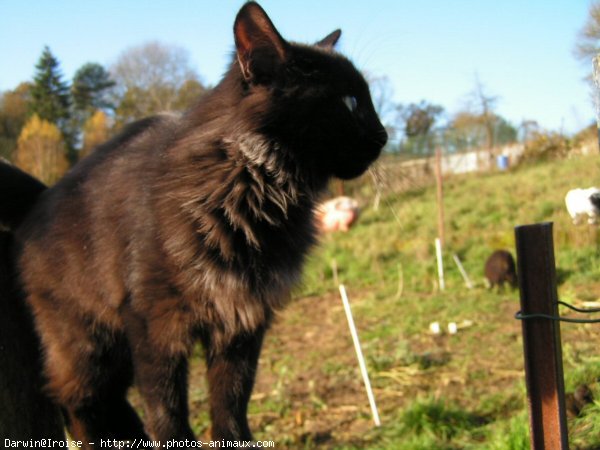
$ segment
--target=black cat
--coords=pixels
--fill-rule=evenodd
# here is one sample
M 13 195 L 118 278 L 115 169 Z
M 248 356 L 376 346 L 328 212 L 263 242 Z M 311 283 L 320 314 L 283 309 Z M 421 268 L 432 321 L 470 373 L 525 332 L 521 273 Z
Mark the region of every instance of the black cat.
M 277 309 L 283 307 L 300 275 L 303 259 L 315 241 L 314 203 L 332 176 L 346 179 L 358 176 L 377 158 L 388 137 L 373 108 L 367 84 L 351 62 L 332 50 L 341 33 L 337 30 L 312 47 L 284 41 L 258 3 L 248 2 L 240 9 L 234 24 L 236 58 L 221 82 L 184 116 L 158 116 L 135 123 L 74 167 L 61 181 L 47 190 L 21 173 L 10 179 L 22 180 L 26 206 L 18 204 L 0 208 L 1 220 L 15 229 L 15 264 L 43 346 L 48 393 L 62 406 L 73 438 L 92 443 L 100 438 L 129 439 L 145 437 L 144 426 L 125 398 L 126 391 L 135 382 L 145 404 L 145 431 L 156 440 L 194 438 L 188 422 L 187 389 L 188 359 L 195 337 L 205 345 L 213 439 L 251 439 L 246 414 L 263 337 Z

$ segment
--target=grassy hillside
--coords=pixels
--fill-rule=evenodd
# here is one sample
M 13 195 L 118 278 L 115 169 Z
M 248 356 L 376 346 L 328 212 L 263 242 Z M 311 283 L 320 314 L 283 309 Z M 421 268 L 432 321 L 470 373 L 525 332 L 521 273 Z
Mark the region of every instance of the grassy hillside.
M 462 287 L 462 280 L 452 261 L 452 253 L 458 254 L 468 271 L 476 281 L 481 282 L 483 261 L 496 248 L 514 248 L 514 225 L 554 221 L 557 264 L 571 272 L 566 284 L 572 287 L 594 278 L 586 267 L 591 246 L 595 245 L 595 228 L 573 226 L 564 206 L 564 194 L 573 187 L 586 187 L 600 184 L 600 160 L 594 156 L 531 166 L 512 171 L 478 175 L 456 176 L 445 181 L 444 197 L 446 245 L 446 263 L 450 286 Z M 320 249 L 313 256 L 301 295 L 317 294 L 331 288 L 323 280 L 331 277 L 331 262 L 336 259 L 342 281 L 358 286 L 387 285 L 396 287 L 400 265 L 404 276 L 406 291 L 431 292 L 437 279 L 433 241 L 437 235 L 437 211 L 434 186 L 399 194 L 384 195 L 377 212 L 368 205 L 357 227 L 347 234 L 326 236 Z M 359 193 L 367 200 L 372 187 L 368 186 Z
M 483 263 L 492 250 L 502 248 L 514 249 L 514 225 L 553 220 L 560 298 L 575 304 L 600 298 L 600 258 L 596 227 L 573 226 L 563 204 L 567 189 L 600 184 L 600 160 L 595 156 L 528 166 L 506 172 L 457 176 L 445 180 L 446 240 L 445 258 L 447 290 L 439 292 L 433 246 L 437 226 L 434 185 L 398 194 L 385 189 L 378 210 L 373 210 L 374 187 L 367 178 L 352 188 L 366 205 L 358 223 L 349 233 L 324 236 L 322 244 L 310 259 L 304 283 L 291 306 L 282 315 L 267 339 L 249 415 L 258 438 L 275 440 L 281 448 L 380 449 L 528 449 L 527 422 L 520 323 L 513 318 L 519 304 L 517 291 L 493 292 L 483 286 Z M 600 353 L 598 349 L 600 325 L 566 325 L 561 326 L 567 391 L 585 381 L 600 400 Z M 374 430 L 334 279 L 334 264 L 340 281 L 347 286 L 384 425 Z M 572 449 L 600 448 L 600 402 L 587 408 L 583 417 L 569 421 Z M 192 407 L 198 433 L 206 432 L 205 393 L 200 366 L 193 373 Z M 469 324 L 455 335 L 432 336 L 427 329 L 433 320 L 445 327 L 450 322 Z M 468 291 L 451 257 L 458 254 L 476 287 Z

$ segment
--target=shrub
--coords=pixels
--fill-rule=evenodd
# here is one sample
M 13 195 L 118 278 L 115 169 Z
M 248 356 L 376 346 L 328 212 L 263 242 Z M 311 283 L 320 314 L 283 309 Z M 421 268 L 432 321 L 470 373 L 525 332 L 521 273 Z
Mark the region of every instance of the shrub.
M 545 161 L 564 158 L 568 155 L 572 146 L 570 141 L 566 137 L 559 133 L 553 132 L 537 132 L 531 139 L 526 142 L 523 154 L 520 160 L 521 163 L 529 163 L 537 161 Z

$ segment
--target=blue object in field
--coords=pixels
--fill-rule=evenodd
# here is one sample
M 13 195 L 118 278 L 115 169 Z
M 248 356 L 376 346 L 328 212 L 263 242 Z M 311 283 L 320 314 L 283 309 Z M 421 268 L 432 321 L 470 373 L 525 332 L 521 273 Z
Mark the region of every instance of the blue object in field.
M 497 165 L 498 169 L 503 170 L 507 170 L 509 165 L 509 159 L 507 155 L 500 155 L 498 156 L 497 157 Z

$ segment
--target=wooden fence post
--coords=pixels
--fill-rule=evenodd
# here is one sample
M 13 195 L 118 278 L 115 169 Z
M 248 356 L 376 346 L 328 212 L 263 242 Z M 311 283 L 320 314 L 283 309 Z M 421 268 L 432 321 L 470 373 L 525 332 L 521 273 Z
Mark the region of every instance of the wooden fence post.
M 568 450 L 568 436 L 564 400 L 564 386 L 560 332 L 560 322 L 546 318 L 526 317 L 537 313 L 558 318 L 558 311 L 554 252 L 552 234 L 552 222 L 515 227 L 517 252 L 525 365 L 525 370 L 530 420 L 531 446 L 532 450 Z
M 594 95 L 594 100 L 596 112 L 596 118 L 597 132 L 599 148 L 600 148 L 600 54 L 597 54 L 592 60 L 592 78 L 594 83 L 594 87 L 593 91 Z
M 8 256 L 11 234 L 0 230 L 0 443 L 4 446 L 5 439 L 38 441 L 44 439 L 65 440 L 61 416 L 59 410 L 42 392 L 42 388 L 40 353 L 38 343 L 29 314 L 21 298 L 15 293 Z

